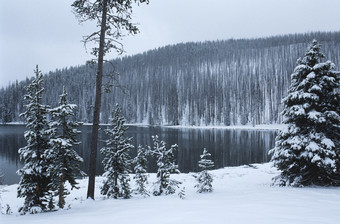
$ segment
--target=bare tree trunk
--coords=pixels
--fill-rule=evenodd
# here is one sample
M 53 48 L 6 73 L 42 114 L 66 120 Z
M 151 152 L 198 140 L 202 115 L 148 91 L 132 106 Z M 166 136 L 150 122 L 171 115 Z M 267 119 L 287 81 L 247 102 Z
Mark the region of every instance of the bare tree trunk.
M 64 174 L 62 173 L 60 186 L 59 191 L 59 200 L 58 204 L 59 208 L 64 208 L 64 200 L 63 196 L 64 190 L 64 181 L 63 177 L 64 179 Z
M 106 25 L 107 7 L 107 0 L 103 0 L 103 6 L 101 26 L 100 41 L 99 45 L 98 64 L 96 82 L 96 92 L 94 112 L 93 120 L 91 148 L 90 160 L 89 169 L 89 178 L 88 187 L 87 198 L 91 198 L 94 199 L 95 183 L 96 164 L 97 156 L 97 148 L 98 136 L 100 113 L 101 103 L 102 87 L 103 65 L 104 50 L 105 38 Z

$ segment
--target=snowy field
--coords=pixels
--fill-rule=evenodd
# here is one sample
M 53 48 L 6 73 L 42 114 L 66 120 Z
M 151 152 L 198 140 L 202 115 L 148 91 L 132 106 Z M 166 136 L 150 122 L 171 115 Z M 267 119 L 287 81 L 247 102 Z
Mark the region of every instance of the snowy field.
M 13 211 L 13 215 L 0 215 L 0 224 L 96 224 L 105 223 L 128 224 L 182 224 L 204 224 L 217 224 L 222 223 L 231 224 L 236 223 L 267 224 L 335 224 L 340 222 L 340 188 L 331 187 L 327 188 L 316 187 L 298 188 L 271 186 L 271 179 L 279 173 L 268 164 L 256 164 L 252 166 L 230 167 L 212 171 L 215 179 L 213 183 L 214 191 L 210 193 L 198 194 L 194 188 L 195 180 L 192 174 L 173 175 L 175 179 L 182 181 L 186 191 L 186 199 L 181 199 L 176 195 L 143 198 L 138 196 L 125 200 L 104 199 L 98 191 L 102 181 L 101 177 L 97 178 L 96 200 L 86 200 L 87 179 L 80 180 L 80 189 L 72 191 L 66 200 L 72 209 L 33 215 L 20 216 L 17 212 L 18 207 L 22 205 L 23 199 L 16 199 L 16 191 L 17 185 L 2 186 L 0 191 L 3 205 L 9 204 Z M 150 183 L 155 179 L 155 174 L 150 174 Z

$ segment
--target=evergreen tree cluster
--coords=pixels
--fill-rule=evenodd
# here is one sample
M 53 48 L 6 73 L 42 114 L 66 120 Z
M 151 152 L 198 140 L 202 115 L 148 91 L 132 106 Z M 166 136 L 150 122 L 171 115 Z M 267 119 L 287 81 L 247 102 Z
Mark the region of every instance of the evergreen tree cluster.
M 142 54 L 120 58 L 104 64 L 104 74 L 112 73 L 112 63 L 115 67 L 114 71 L 120 75 L 114 77 L 116 86 L 125 88 L 125 94 L 119 88 L 115 88 L 110 92 L 102 95 L 101 123 L 108 123 L 115 104 L 119 103 L 123 114 L 128 123 L 142 123 L 160 125 L 224 125 L 247 124 L 264 124 L 281 123 L 282 119 L 280 112 L 284 109 L 281 100 L 287 93 L 291 79 L 290 75 L 300 54 L 308 47 L 307 43 L 316 38 L 322 44 L 325 55 L 335 62 L 340 61 L 340 32 L 302 34 L 288 35 L 256 39 L 240 40 L 211 41 L 196 43 L 186 43 L 168 46 L 146 52 Z M 58 92 L 64 85 L 69 95 L 69 100 L 79 106 L 75 116 L 78 121 L 87 122 L 92 122 L 93 107 L 95 100 L 94 90 L 95 86 L 96 66 L 86 65 L 82 66 L 59 69 L 44 76 L 46 90 L 44 96 L 46 102 L 51 105 L 55 105 L 59 102 Z M 0 90 L 0 122 L 23 121 L 18 115 L 24 111 L 23 102 L 24 89 L 32 80 L 28 79 L 20 82 L 15 82 Z M 109 77 L 103 76 L 103 83 L 111 83 Z
M 78 132 L 75 128 L 79 124 L 69 120 L 73 113 L 76 105 L 68 105 L 66 99 L 66 91 L 62 94 L 59 107 L 51 109 L 49 106 L 42 104 L 44 91 L 43 84 L 43 77 L 37 66 L 35 71 L 36 77 L 31 84 L 26 87 L 27 95 L 25 95 L 26 105 L 26 111 L 21 116 L 25 118 L 27 122 L 27 130 L 24 135 L 28 145 L 19 149 L 20 160 L 24 163 L 23 167 L 16 172 L 21 176 L 18 189 L 18 197 L 24 197 L 24 204 L 19 211 L 21 214 L 30 213 L 38 213 L 54 207 L 53 203 L 49 205 L 49 202 L 53 201 L 53 195 L 59 195 L 59 207 L 62 209 L 65 203 L 64 198 L 68 193 L 65 188 L 65 182 L 68 181 L 74 188 L 76 185 L 75 177 L 80 171 L 77 162 L 83 161 L 76 152 L 71 148 L 75 144 L 80 144 L 76 141 L 75 137 Z M 48 120 L 49 115 L 53 116 L 52 120 Z
M 36 77 L 27 88 L 28 93 L 25 97 L 27 111 L 21 115 L 27 119 L 27 130 L 25 134 L 27 145 L 19 150 L 20 157 L 24 162 L 24 167 L 17 172 L 21 177 L 18 189 L 18 197 L 24 197 L 24 205 L 18 211 L 22 214 L 30 213 L 32 214 L 55 209 L 55 197 L 59 198 L 57 204 L 60 209 L 65 207 L 65 197 L 70 193 L 65 185 L 67 181 L 73 188 L 77 188 L 76 176 L 85 175 L 79 168 L 79 163 L 84 160 L 74 151 L 73 146 L 80 144 L 76 137 L 79 132 L 77 128 L 81 123 L 72 121 L 76 105 L 68 103 L 65 88 L 60 96 L 59 106 L 51 109 L 46 105 L 42 104 L 43 100 L 42 96 L 44 92 L 42 75 L 37 66 L 35 71 Z M 153 148 L 138 146 L 137 155 L 133 160 L 129 157 L 129 151 L 134 147 L 130 144 L 131 139 L 124 136 L 127 129 L 118 104 L 112 113 L 111 126 L 103 130 L 110 138 L 106 142 L 106 146 L 100 150 L 103 155 L 104 173 L 105 180 L 101 188 L 101 193 L 110 198 L 130 198 L 132 192 L 145 196 L 151 196 L 147 188 L 148 180 L 147 167 L 148 155 L 154 156 L 157 160 L 157 181 L 153 183 L 154 189 L 152 193 L 156 196 L 164 194 L 174 194 L 181 183 L 171 177 L 171 174 L 179 174 L 178 165 L 175 164 L 175 152 L 179 146 L 173 145 L 167 150 L 166 143 L 156 136 L 152 136 L 153 142 Z M 134 168 L 136 188 L 132 190 L 130 184 L 131 168 L 134 164 Z M 183 200 L 185 197 L 185 187 L 178 194 Z M 212 178 L 200 184 L 209 183 L 211 188 Z M 199 161 L 204 165 L 210 168 L 205 162 Z M 202 180 L 210 175 L 206 175 L 200 179 Z M 209 154 L 205 154 L 202 158 L 206 158 Z
M 175 162 L 175 151 L 179 148 L 176 144 L 167 149 L 166 143 L 157 136 L 152 136 L 153 146 L 144 147 L 139 145 L 137 150 L 137 154 L 135 158 L 131 160 L 127 154 L 134 147 L 130 144 L 131 138 L 124 137 L 126 129 L 125 120 L 121 115 L 120 109 L 117 104 L 115 109 L 112 114 L 111 126 L 103 131 L 111 138 L 106 141 L 106 146 L 100 150 L 104 156 L 103 163 L 105 172 L 103 175 L 105 178 L 103 185 L 101 188 L 101 193 L 109 198 L 122 198 L 127 199 L 131 197 L 131 192 L 144 196 L 150 196 L 149 190 L 147 189 L 148 179 L 147 169 L 148 155 L 156 157 L 158 169 L 156 174 L 157 179 L 153 186 L 154 189 L 152 193 L 154 196 L 174 194 L 180 187 L 181 182 L 171 178 L 171 174 L 179 174 L 178 166 Z M 208 172 L 215 164 L 209 159 L 210 155 L 205 148 L 198 165 L 202 170 L 197 178 L 198 184 L 194 187 L 199 187 L 198 192 L 211 192 L 213 178 Z M 136 188 L 131 191 L 130 182 L 131 167 L 134 166 L 134 177 Z M 180 198 L 185 199 L 185 188 L 182 188 L 178 194 Z
M 285 119 L 284 123 L 288 125 L 286 129 L 280 132 L 276 140 L 275 148 L 270 151 L 274 165 L 282 172 L 277 178 L 277 182 L 281 185 L 303 186 L 310 185 L 340 185 L 340 96 L 339 92 L 340 82 L 340 72 L 335 70 L 335 66 L 331 61 L 321 62 L 325 56 L 320 50 L 321 47 L 315 39 L 306 52 L 304 57 L 298 59 L 296 67 L 292 75 L 292 81 L 287 95 L 282 101 L 284 105 L 284 109 L 282 113 Z

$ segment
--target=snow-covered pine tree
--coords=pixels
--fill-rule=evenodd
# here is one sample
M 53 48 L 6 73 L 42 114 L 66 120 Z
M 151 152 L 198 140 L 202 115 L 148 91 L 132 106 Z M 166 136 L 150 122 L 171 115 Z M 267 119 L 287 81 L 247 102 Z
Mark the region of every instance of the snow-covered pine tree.
M 158 135 L 152 136 L 153 142 L 153 148 L 151 151 L 152 155 L 156 156 L 158 169 L 157 174 L 157 180 L 154 186 L 155 186 L 153 194 L 156 196 L 160 195 L 164 193 L 167 195 L 172 194 L 176 192 L 176 188 L 179 188 L 179 184 L 181 184 L 181 182 L 170 178 L 170 174 L 179 174 L 178 165 L 175 164 L 174 157 L 174 152 L 178 149 L 178 145 L 173 145 L 168 149 L 166 149 L 166 144 L 163 140 L 159 140 Z
M 291 85 L 288 92 L 288 96 L 283 99 L 284 109 L 282 113 L 284 117 L 284 123 L 289 126 L 285 129 L 280 131 L 276 139 L 275 147 L 269 152 L 272 156 L 271 160 L 282 173 L 276 178 L 276 182 L 283 186 L 288 185 L 295 186 L 318 185 L 340 185 L 340 180 L 339 153 L 340 147 L 339 143 L 340 127 L 340 98 L 338 89 L 340 85 L 340 73 L 334 70 L 335 66 L 331 61 L 321 62 L 321 59 L 325 57 L 320 51 L 320 45 L 314 40 L 303 58 L 298 59 L 296 67 L 292 76 Z
M 48 164 L 45 154 L 45 152 L 48 147 L 49 136 L 47 116 L 48 110 L 48 106 L 42 104 L 42 98 L 44 90 L 43 86 L 43 77 L 37 66 L 35 72 L 36 76 L 32 83 L 26 87 L 27 93 L 24 98 L 27 103 L 25 112 L 19 115 L 27 119 L 27 131 L 26 129 L 24 136 L 27 142 L 27 146 L 19 149 L 20 160 L 24 163 L 23 167 L 16 172 L 21 176 L 18 189 L 18 197 L 22 197 L 25 198 L 23 207 L 19 209 L 20 214 L 31 213 L 37 213 L 46 210 L 47 202 L 47 197 L 49 193 L 51 180 L 47 172 Z
M 214 162 L 210 160 L 210 158 L 211 154 L 204 148 L 203 153 L 200 157 L 201 158 L 199 162 L 198 161 L 198 166 L 202 169 L 196 178 L 196 181 L 199 183 L 194 187 L 199 189 L 197 190 L 199 193 L 206 192 L 212 192 L 213 188 L 212 187 L 213 178 L 211 174 L 208 173 L 208 170 L 212 169 L 214 166 Z
M 81 143 L 75 137 L 81 132 L 76 129 L 82 124 L 71 120 L 74 115 L 74 110 L 78 107 L 74 104 L 68 104 L 67 99 L 67 94 L 64 87 L 63 92 L 60 98 L 59 106 L 50 110 L 53 120 L 50 124 L 52 135 L 52 137 L 49 142 L 50 147 L 46 152 L 46 158 L 50 161 L 48 171 L 52 179 L 51 187 L 55 191 L 58 198 L 58 204 L 59 208 L 64 208 L 65 202 L 65 197 L 70 193 L 65 186 L 65 182 L 69 182 L 72 188 L 78 188 L 77 186 L 76 177 L 84 174 L 80 169 L 78 164 L 84 161 L 78 154 L 73 147 Z
M 134 179 L 136 183 L 137 187 L 135 190 L 136 193 L 145 196 L 150 196 L 148 190 L 146 189 L 146 185 L 148 182 L 148 175 L 146 170 L 147 168 L 147 149 L 146 149 L 140 145 L 139 144 L 137 151 L 137 155 L 134 160 L 134 164 L 135 164 L 134 168 L 135 174 Z
M 103 175 L 106 179 L 101 189 L 101 194 L 105 195 L 111 198 L 124 198 L 126 199 L 131 197 L 130 179 L 129 175 L 130 171 L 131 163 L 129 152 L 133 147 L 130 143 L 133 138 L 128 138 L 124 137 L 127 127 L 123 125 L 125 124 L 125 120 L 120 114 L 120 109 L 118 103 L 112 114 L 111 127 L 104 130 L 104 132 L 111 138 L 106 141 L 106 147 L 101 149 L 101 153 L 103 154 L 104 158 L 102 162 L 104 166 L 105 173 Z

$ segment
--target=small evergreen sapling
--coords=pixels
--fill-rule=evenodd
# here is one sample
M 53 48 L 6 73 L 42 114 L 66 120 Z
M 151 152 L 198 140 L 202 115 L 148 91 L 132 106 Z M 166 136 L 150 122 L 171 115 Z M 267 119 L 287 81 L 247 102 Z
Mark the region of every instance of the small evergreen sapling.
M 199 193 L 206 192 L 212 192 L 213 188 L 212 187 L 213 178 L 211 174 L 208 173 L 208 170 L 212 169 L 214 166 L 214 162 L 213 162 L 209 159 L 211 155 L 211 154 L 207 152 L 206 148 L 204 148 L 203 153 L 200 157 L 201 157 L 200 162 L 199 160 L 198 165 L 201 169 L 201 171 L 196 178 L 198 184 L 194 187 L 199 189 L 197 190 Z
M 152 136 L 153 142 L 153 148 L 151 151 L 152 155 L 156 156 L 158 169 L 157 174 L 157 180 L 155 184 L 155 188 L 153 194 L 156 196 L 160 195 L 164 193 L 167 195 L 172 194 L 176 192 L 176 188 L 179 188 L 180 182 L 170 178 L 170 174 L 179 174 L 178 165 L 175 164 L 174 157 L 174 152 L 178 149 L 178 145 L 173 145 L 168 149 L 166 149 L 166 144 L 163 140 L 159 140 L 158 135 Z
M 128 138 L 124 137 L 127 127 L 123 125 L 125 124 L 125 120 L 120 114 L 120 109 L 118 104 L 113 112 L 113 117 L 111 120 L 111 128 L 104 129 L 104 132 L 111 138 L 106 141 L 106 147 L 101 149 L 101 153 L 103 154 L 104 158 L 102 162 L 104 166 L 105 173 L 102 175 L 106 178 L 100 192 L 110 198 L 124 198 L 126 199 L 131 197 L 130 179 L 129 175 L 130 171 L 131 163 L 129 152 L 133 147 L 130 143 L 133 138 Z
M 283 99 L 284 109 L 282 113 L 284 117 L 283 123 L 288 124 L 287 128 L 279 132 L 276 140 L 275 147 L 269 152 L 272 156 L 271 160 L 282 173 L 276 178 L 276 182 L 283 186 L 288 185 L 295 186 L 318 185 L 332 185 L 336 186 L 340 185 L 340 165 L 339 160 L 340 154 L 339 150 L 340 146 L 340 94 L 338 90 L 340 83 L 340 72 L 334 70 L 335 66 L 331 61 L 320 62 L 324 56 L 320 51 L 320 46 L 315 39 L 302 58 L 298 59 L 296 67 L 293 74 L 290 88 L 288 92 L 288 96 Z
M 135 190 L 136 193 L 145 196 L 150 196 L 148 190 L 146 189 L 146 185 L 148 182 L 147 177 L 148 179 L 148 175 L 146 170 L 147 168 L 147 154 L 148 154 L 146 149 L 140 145 L 139 144 L 137 151 L 137 155 L 134 160 L 135 167 L 134 168 L 135 173 L 134 180 L 136 181 L 137 187 Z
M 50 161 L 48 171 L 51 176 L 52 180 L 51 186 L 58 196 L 58 204 L 59 208 L 64 208 L 65 202 L 65 198 L 69 193 L 65 186 L 65 182 L 69 182 L 72 188 L 78 188 L 77 186 L 76 177 L 84 175 L 84 173 L 80 170 L 79 165 L 83 160 L 74 149 L 73 146 L 81 144 L 75 137 L 81 132 L 76 129 L 82 124 L 71 120 L 74 115 L 74 111 L 77 106 L 73 104 L 68 104 L 67 99 L 67 94 L 64 87 L 62 95 L 60 95 L 60 99 L 59 106 L 50 110 L 50 112 L 54 121 L 50 123 L 52 137 L 49 142 L 50 147 L 46 154 L 47 159 Z
M 37 213 L 46 210 L 47 202 L 47 197 L 49 193 L 51 180 L 47 170 L 49 165 L 45 153 L 46 149 L 48 149 L 49 134 L 47 117 L 46 116 L 48 112 L 48 106 L 42 104 L 44 88 L 42 87 L 43 83 L 43 77 L 37 66 L 35 72 L 36 76 L 32 83 L 26 87 L 27 93 L 24 98 L 27 102 L 26 106 L 26 111 L 20 115 L 27 119 L 27 129 L 25 132 L 24 137 L 27 142 L 26 146 L 19 149 L 19 153 L 20 159 L 24 164 L 23 168 L 19 169 L 17 172 L 21 177 L 18 189 L 18 197 L 24 197 L 24 205 L 19 210 L 20 214 L 31 213 Z
M 185 187 L 183 187 L 179 193 L 178 192 L 178 196 L 182 199 L 185 199 Z

